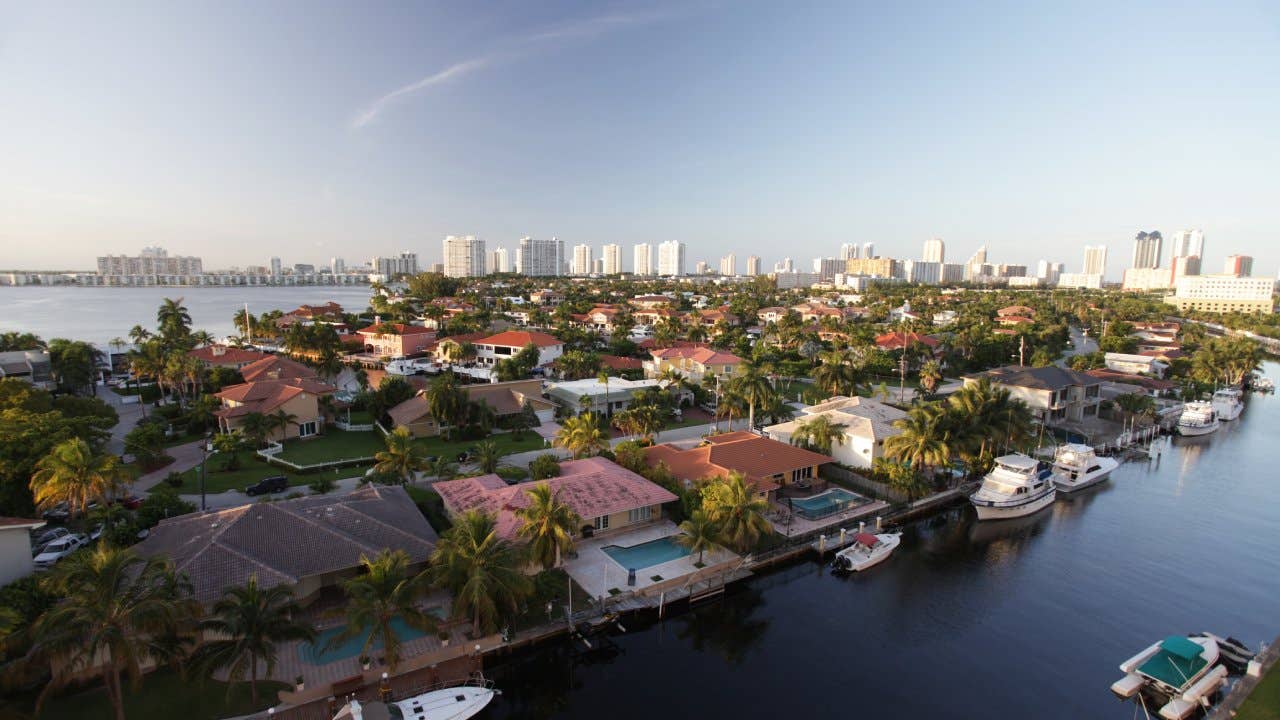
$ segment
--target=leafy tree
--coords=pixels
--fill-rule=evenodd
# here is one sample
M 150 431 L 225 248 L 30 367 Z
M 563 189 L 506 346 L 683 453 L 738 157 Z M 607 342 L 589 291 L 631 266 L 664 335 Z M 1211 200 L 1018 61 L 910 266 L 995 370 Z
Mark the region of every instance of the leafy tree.
M 96 394 L 96 382 L 99 376 L 99 366 L 104 360 L 104 354 L 88 343 L 57 338 L 49 343 L 48 349 L 52 374 L 60 391 L 78 394 L 85 393 Z
M 141 423 L 125 435 L 124 442 L 125 452 L 134 456 L 136 460 L 143 468 L 152 469 L 160 466 L 162 460 L 165 456 L 164 450 L 165 432 L 160 424 L 148 422 Z
M 467 399 L 466 395 L 460 388 L 455 377 L 450 372 L 439 376 L 432 381 L 425 392 L 428 410 L 437 423 L 447 427 L 446 436 L 451 439 L 454 426 L 460 423 Z
M 475 454 L 475 461 L 480 471 L 487 474 L 496 472 L 500 463 L 501 455 L 496 443 L 490 439 L 477 444 Z
M 530 462 L 529 467 L 531 478 L 536 481 L 558 476 L 560 472 L 559 460 L 556 455 L 550 453 L 546 453 L 536 457 Z
M 139 526 L 146 528 L 152 528 L 163 519 L 174 517 L 195 512 L 197 506 L 181 499 L 176 489 L 167 485 L 157 485 L 149 491 L 136 512 L 135 517 Z
M 477 511 L 467 511 L 456 518 L 453 526 L 442 535 L 433 554 L 430 572 L 434 585 L 447 589 L 453 594 L 453 612 L 460 617 L 470 616 L 474 633 L 492 632 L 504 618 L 515 615 L 521 603 L 532 592 L 532 584 L 522 571 L 525 560 L 522 552 L 497 534 L 494 517 Z
M 245 415 L 240 424 L 238 431 L 252 449 L 258 449 L 262 447 L 273 430 L 273 423 L 265 414 L 258 412 L 250 412 Z
M 573 547 L 575 533 L 582 523 L 582 519 L 552 491 L 547 482 L 540 482 L 524 491 L 530 504 L 515 511 L 522 522 L 517 533 L 528 540 L 528 550 L 531 560 L 546 569 L 554 568 L 559 564 L 562 553 L 570 552 Z
M 894 426 L 901 430 L 900 434 L 884 439 L 884 449 L 886 457 L 903 461 L 926 475 L 930 467 L 948 464 L 951 455 L 950 436 L 946 411 L 940 406 L 934 405 L 914 406 L 905 417 L 894 422 Z

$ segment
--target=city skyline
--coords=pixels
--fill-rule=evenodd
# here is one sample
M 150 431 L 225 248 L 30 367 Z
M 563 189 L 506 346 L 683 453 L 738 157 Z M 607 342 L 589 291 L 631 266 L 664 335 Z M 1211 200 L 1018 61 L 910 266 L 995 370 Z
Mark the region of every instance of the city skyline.
M 1240 93 L 1219 78 L 1264 88 L 1280 73 L 1280 57 L 1261 9 L 1243 4 L 1170 10 L 1083 6 L 1064 18 L 1027 9 L 782 8 L 764 4 L 659 5 L 632 11 L 584 3 L 327 10 L 280 3 L 250 14 L 234 6 L 121 8 L 31 6 L 3 10 L 7 85 L 0 91 L 0 142 L 8 171 L 0 183 L 2 266 L 90 270 L 93 257 L 157 244 L 215 267 L 260 265 L 271 255 L 312 263 L 414 250 L 428 266 L 440 261 L 440 238 L 462 231 L 513 251 L 522 235 L 588 245 L 684 242 L 692 264 L 755 253 L 770 267 L 781 237 L 796 258 L 837 257 L 842 244 L 875 243 L 882 255 L 914 259 L 925 239 L 942 237 L 957 258 L 984 244 L 1001 261 L 1026 265 L 1088 245 L 1111 246 L 1108 277 L 1118 277 L 1135 231 L 1206 228 L 1217 251 L 1253 255 L 1257 274 L 1275 275 L 1279 260 L 1268 191 L 1280 101 L 1274 93 Z M 1115 120 L 1136 105 L 1178 109 L 1178 121 L 1136 129 Z M 1178 46 L 1193 37 L 1200 52 L 1150 54 L 1130 42 L 1137 28 L 1155 45 Z M 780 59 L 750 51 L 762 45 L 795 48 Z

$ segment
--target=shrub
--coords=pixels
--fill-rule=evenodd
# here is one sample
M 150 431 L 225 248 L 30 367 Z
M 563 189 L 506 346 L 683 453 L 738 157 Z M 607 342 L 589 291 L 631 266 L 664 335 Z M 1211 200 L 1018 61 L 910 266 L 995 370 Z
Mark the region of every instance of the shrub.
M 619 443 L 614 449 L 615 461 L 623 467 L 633 472 L 640 473 L 647 467 L 644 458 L 644 450 L 639 442 L 631 440 Z
M 175 488 L 179 488 L 183 485 L 184 479 L 181 473 L 175 471 L 171 471 L 165 477 L 164 482 L 169 486 Z
M 181 499 L 176 490 L 165 485 L 158 485 L 150 491 L 137 510 L 136 517 L 139 526 L 146 528 L 152 528 L 163 519 L 190 513 L 196 511 L 196 506 Z
M 547 453 L 538 456 L 530 463 L 529 468 L 530 474 L 533 480 L 540 480 L 552 477 L 557 477 L 560 473 L 560 469 L 558 457 L 551 453 Z
M 337 483 L 333 479 L 327 477 L 318 477 L 310 481 L 307 485 L 315 494 L 325 494 L 331 492 L 337 487 Z
M 127 433 L 124 439 L 124 446 L 126 453 L 133 455 L 144 469 L 150 470 L 162 464 L 165 437 L 164 430 L 160 424 L 153 422 L 139 425 Z
M 442 498 L 434 490 L 413 486 L 406 486 L 406 490 L 428 522 L 438 533 L 442 533 L 451 527 L 451 523 L 444 508 Z

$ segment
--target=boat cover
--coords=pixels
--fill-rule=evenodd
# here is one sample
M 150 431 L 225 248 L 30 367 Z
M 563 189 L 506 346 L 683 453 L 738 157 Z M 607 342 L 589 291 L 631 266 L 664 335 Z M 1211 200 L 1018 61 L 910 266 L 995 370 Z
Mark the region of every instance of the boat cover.
M 873 547 L 881 541 L 873 534 L 865 533 L 860 533 L 855 537 L 858 543 L 868 547 Z
M 1138 672 L 1175 688 L 1181 688 L 1206 665 L 1207 661 L 1200 656 L 1204 648 L 1185 637 L 1171 636 L 1162 642 L 1159 651 L 1138 668 Z

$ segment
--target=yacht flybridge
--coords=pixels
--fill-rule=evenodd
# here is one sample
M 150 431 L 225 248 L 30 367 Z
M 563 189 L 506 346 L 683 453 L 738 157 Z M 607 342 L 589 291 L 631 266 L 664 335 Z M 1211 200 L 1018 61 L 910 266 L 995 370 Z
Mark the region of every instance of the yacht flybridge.
M 1221 421 L 1230 421 L 1239 417 L 1244 408 L 1241 391 L 1235 388 L 1228 387 L 1219 389 L 1212 395 L 1211 406 Z
M 1056 496 L 1051 470 L 1036 460 L 1020 453 L 997 457 L 992 471 L 985 477 L 981 486 L 970 498 L 980 520 L 992 520 L 1016 518 L 1032 514 L 1052 504 Z
M 1058 491 L 1071 493 L 1104 481 L 1120 463 L 1111 457 L 1098 457 L 1091 446 L 1073 443 L 1060 446 L 1055 453 L 1052 471 L 1054 485 Z

